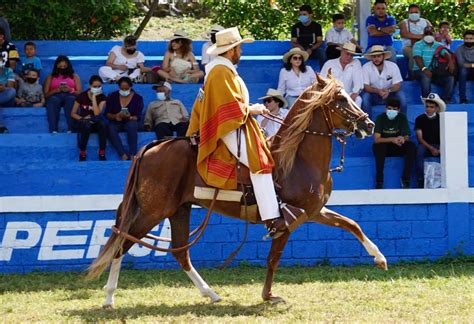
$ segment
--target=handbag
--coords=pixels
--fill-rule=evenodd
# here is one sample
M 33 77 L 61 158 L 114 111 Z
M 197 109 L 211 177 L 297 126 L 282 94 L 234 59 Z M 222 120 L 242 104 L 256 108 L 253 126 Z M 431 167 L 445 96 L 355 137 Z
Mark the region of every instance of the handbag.
M 424 187 L 432 189 L 441 187 L 442 170 L 441 165 L 439 162 L 431 162 L 426 161 L 428 162 L 424 162 Z
M 435 77 L 442 77 L 457 76 L 457 59 L 455 54 L 451 50 L 444 46 L 439 46 L 435 51 L 430 66 L 430 70 Z M 451 57 L 454 61 L 455 68 L 453 73 L 449 72 L 448 67 L 448 61 L 440 54 L 443 50 L 447 51 Z

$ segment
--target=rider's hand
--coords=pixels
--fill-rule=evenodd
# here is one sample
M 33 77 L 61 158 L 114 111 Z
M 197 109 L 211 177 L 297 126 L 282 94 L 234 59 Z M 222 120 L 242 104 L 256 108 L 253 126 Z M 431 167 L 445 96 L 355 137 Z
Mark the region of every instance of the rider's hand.
M 254 115 L 258 115 L 267 114 L 270 112 L 263 104 L 254 104 L 249 107 L 249 109 L 250 113 Z

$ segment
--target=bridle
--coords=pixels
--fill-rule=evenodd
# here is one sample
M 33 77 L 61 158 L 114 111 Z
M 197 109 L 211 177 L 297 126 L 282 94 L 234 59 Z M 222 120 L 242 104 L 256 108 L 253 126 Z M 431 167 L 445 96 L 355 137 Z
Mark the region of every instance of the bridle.
M 336 98 L 332 98 L 330 101 L 322 106 L 325 121 L 328 128 L 329 132 L 305 129 L 302 132 L 306 134 L 327 137 L 334 137 L 341 145 L 341 156 L 338 166 L 329 170 L 331 172 L 342 172 L 344 167 L 344 150 L 346 143 L 346 138 L 354 134 L 358 122 L 367 118 L 369 114 L 365 113 L 360 116 L 356 116 L 355 114 L 348 112 L 339 105 L 337 103 L 335 107 L 329 107 L 329 103 L 333 102 Z M 332 114 L 336 114 L 347 122 L 351 124 L 350 130 L 340 130 L 335 127 Z M 284 123 L 284 119 L 271 113 L 262 115 L 262 116 L 283 126 L 289 126 Z

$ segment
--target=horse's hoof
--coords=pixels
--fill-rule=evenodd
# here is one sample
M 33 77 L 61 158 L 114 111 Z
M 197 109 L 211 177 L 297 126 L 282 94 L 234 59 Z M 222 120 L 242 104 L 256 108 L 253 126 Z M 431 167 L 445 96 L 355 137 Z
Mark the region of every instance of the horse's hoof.
M 383 270 L 387 271 L 388 269 L 387 261 L 386 261 L 385 257 L 381 256 L 383 257 L 375 257 L 374 260 L 376 267 Z
M 212 304 L 220 302 L 222 300 L 220 296 L 216 294 L 213 290 L 209 289 L 209 290 L 202 294 L 204 297 L 208 297 L 212 300 L 211 301 Z
M 286 301 L 281 297 L 275 296 L 273 296 L 267 301 L 273 305 L 279 304 L 281 303 L 285 303 Z

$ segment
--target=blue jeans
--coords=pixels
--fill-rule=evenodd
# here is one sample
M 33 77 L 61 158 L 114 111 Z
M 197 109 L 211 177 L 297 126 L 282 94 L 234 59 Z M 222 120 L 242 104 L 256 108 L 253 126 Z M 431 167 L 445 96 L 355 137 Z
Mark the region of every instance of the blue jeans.
M 46 104 L 47 116 L 49 127 L 49 132 L 57 132 L 58 128 L 59 118 L 61 107 L 63 107 L 66 120 L 68 127 L 68 131 L 73 129 L 71 114 L 72 108 L 74 104 L 76 97 L 74 94 L 68 93 L 59 93 L 51 96 L 47 99 Z
M 15 105 L 15 100 L 16 92 L 15 88 L 6 87 L 4 91 L 0 92 L 0 107 L 14 107 Z
M 429 78 L 426 74 L 419 70 L 414 72 L 417 80 L 420 84 L 421 88 L 422 97 L 425 98 L 431 93 L 431 84 L 432 82 L 442 87 L 443 87 L 443 95 L 441 96 L 444 101 L 449 102 L 451 101 L 455 80 L 454 76 L 442 77 L 444 78 L 437 77 Z
M 129 149 L 129 153 L 131 156 L 135 156 L 137 152 L 138 140 L 138 122 L 135 120 L 126 120 L 122 121 L 109 121 L 108 129 L 109 139 L 112 145 L 115 149 L 119 155 L 121 157 L 126 154 L 122 143 L 119 136 L 119 132 L 127 132 L 127 137 Z
M 372 117 L 372 107 L 375 105 L 386 105 L 386 98 L 385 100 L 379 95 L 374 93 L 362 92 L 362 107 L 365 112 L 369 114 L 369 117 Z M 391 92 L 387 98 L 397 98 L 400 102 L 400 109 L 402 113 L 407 114 L 407 104 L 405 94 L 401 90 L 397 92 Z
M 461 100 L 466 99 L 466 86 L 467 80 L 469 77 L 474 79 L 474 68 L 467 68 L 463 66 L 459 68 L 459 72 L 458 76 L 459 80 L 459 96 Z
M 288 96 L 288 95 L 284 98 L 287 100 L 288 104 L 288 109 L 290 109 L 295 101 L 298 99 L 298 96 Z
M 420 144 L 417 146 L 416 155 L 416 172 L 417 178 L 420 182 L 420 180 L 424 180 L 424 158 L 427 157 L 431 157 L 433 156 L 429 150 L 424 145 Z M 439 150 L 440 145 L 432 144 L 431 143 L 432 146 L 438 148 Z
M 326 61 L 326 50 L 321 47 L 323 46 L 320 46 L 320 47 L 312 51 L 312 53 L 309 58 L 312 59 L 317 60 L 319 65 L 319 68 L 322 69 L 322 67 Z

